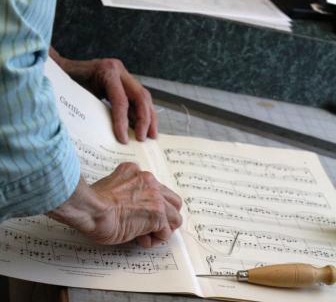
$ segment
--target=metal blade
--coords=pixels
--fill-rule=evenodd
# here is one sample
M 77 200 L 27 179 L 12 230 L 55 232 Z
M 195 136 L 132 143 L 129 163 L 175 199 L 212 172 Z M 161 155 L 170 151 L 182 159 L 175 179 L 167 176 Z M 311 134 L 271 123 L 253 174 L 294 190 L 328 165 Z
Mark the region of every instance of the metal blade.
M 196 277 L 203 277 L 218 278 L 223 278 L 221 277 L 227 278 L 231 278 L 229 277 L 233 278 L 231 277 L 235 278 L 237 277 L 236 274 L 232 274 L 228 273 L 226 274 L 216 274 L 218 275 L 212 274 L 197 274 Z

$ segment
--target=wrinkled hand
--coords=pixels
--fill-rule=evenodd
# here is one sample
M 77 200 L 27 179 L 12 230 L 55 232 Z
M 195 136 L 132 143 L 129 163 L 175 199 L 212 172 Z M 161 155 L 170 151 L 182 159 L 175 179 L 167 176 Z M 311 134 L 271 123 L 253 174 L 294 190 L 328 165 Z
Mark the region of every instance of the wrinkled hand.
M 157 118 L 156 114 L 149 91 L 142 86 L 139 81 L 132 76 L 127 70 L 121 61 L 114 59 L 99 59 L 84 61 L 80 61 L 70 60 L 62 57 L 51 47 L 50 54 L 55 61 L 75 80 L 94 94 L 99 98 L 105 98 L 112 104 L 112 119 L 114 132 L 116 137 L 121 143 L 128 143 L 128 127 L 129 125 L 135 128 L 135 133 L 137 140 L 144 141 L 147 136 L 153 139 L 157 137 Z
M 95 202 L 94 206 L 89 202 L 88 204 L 80 198 L 73 198 L 55 210 L 49 213 L 50 217 L 74 227 L 99 244 L 117 244 L 127 242 L 135 238 L 142 247 L 150 247 L 156 244 L 169 239 L 172 234 L 182 223 L 182 219 L 179 213 L 182 204 L 180 197 L 156 180 L 153 175 L 148 172 L 143 172 L 139 170 L 138 166 L 132 163 L 123 163 L 110 175 L 91 185 L 90 190 L 93 190 L 94 194 L 99 202 Z M 85 197 L 91 195 L 85 193 Z
M 178 212 L 181 208 L 181 201 L 180 197 L 163 185 L 158 182 L 150 172 L 141 172 L 136 164 L 129 163 L 123 163 L 109 176 L 97 182 L 91 186 L 101 198 L 111 202 L 111 204 L 103 218 L 99 219 L 96 230 L 90 235 L 98 241 L 103 243 L 108 242 L 120 243 L 128 241 L 136 237 L 140 244 L 145 247 L 149 247 L 159 242 L 168 240 L 174 230 L 181 225 L 182 219 Z M 105 230 L 111 230 L 108 235 Z

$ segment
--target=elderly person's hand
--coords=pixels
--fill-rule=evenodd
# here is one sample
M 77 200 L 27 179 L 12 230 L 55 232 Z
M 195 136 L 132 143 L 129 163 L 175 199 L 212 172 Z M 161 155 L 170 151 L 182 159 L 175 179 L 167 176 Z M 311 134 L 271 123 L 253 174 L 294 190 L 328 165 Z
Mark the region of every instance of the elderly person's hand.
M 144 247 L 151 247 L 156 244 L 169 239 L 173 231 L 181 225 L 182 219 L 179 213 L 182 203 L 179 196 L 156 180 L 152 174 L 140 171 L 137 165 L 130 163 L 123 163 L 110 175 L 100 180 L 89 187 L 82 180 L 70 199 L 59 207 L 48 213 L 48 216 L 73 227 L 97 243 L 109 245 L 123 243 L 136 238 L 139 244 Z
M 128 125 L 134 126 L 137 140 L 144 141 L 146 137 L 157 138 L 157 118 L 150 93 L 127 71 L 122 62 L 116 59 L 97 59 L 85 61 L 79 61 L 69 60 L 60 56 L 52 47 L 49 54 L 73 79 L 100 98 L 105 98 L 112 104 L 112 119 L 114 132 L 116 137 L 121 143 L 128 143 Z

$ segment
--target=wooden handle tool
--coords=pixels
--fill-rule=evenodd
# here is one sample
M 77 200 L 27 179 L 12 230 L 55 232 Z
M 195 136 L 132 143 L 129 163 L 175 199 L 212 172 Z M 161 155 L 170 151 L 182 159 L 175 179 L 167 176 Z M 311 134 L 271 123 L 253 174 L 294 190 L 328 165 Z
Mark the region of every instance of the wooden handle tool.
M 330 286 L 336 282 L 336 268 L 330 265 L 320 268 L 315 267 L 309 264 L 294 263 L 292 264 L 282 264 L 265 266 L 251 269 L 238 271 L 236 275 L 229 274 L 227 275 L 197 275 L 200 277 L 224 277 L 235 276 L 238 281 L 266 286 L 284 288 L 289 288 L 308 287 L 319 283 L 323 283 Z
M 318 268 L 308 264 L 303 264 L 297 263 L 295 264 L 281 264 L 255 268 L 245 271 L 237 271 L 237 281 L 246 281 L 250 283 L 267 286 L 288 288 L 307 287 L 319 283 L 323 283 L 330 286 L 336 282 L 336 268 L 330 265 L 320 268 Z

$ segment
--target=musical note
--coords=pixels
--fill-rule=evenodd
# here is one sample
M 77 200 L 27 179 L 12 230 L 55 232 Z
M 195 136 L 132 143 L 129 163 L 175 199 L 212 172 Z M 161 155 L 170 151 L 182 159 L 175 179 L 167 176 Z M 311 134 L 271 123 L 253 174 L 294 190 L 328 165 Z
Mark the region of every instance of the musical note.
M 134 243 L 116 246 L 103 246 L 81 243 L 67 241 L 63 239 L 49 239 L 41 238 L 7 227 L 0 227 L 0 236 L 1 240 L 0 247 L 2 251 L 11 253 L 21 257 L 55 266 L 85 268 L 93 268 L 97 270 L 119 270 L 130 273 L 152 274 L 164 270 L 178 270 L 176 262 L 172 253 L 165 242 L 155 248 L 147 249 L 141 248 Z
M 223 254 L 230 248 L 237 232 L 240 233 L 235 245 L 235 252 L 239 251 L 241 252 L 245 249 L 252 249 L 266 251 L 270 253 L 293 254 L 307 256 L 328 262 L 336 262 L 336 246 L 334 242 L 315 240 L 305 238 L 295 237 L 288 235 L 279 233 L 263 231 L 255 231 L 243 229 L 238 229 L 223 225 L 212 225 L 196 224 L 195 227 L 199 242 L 212 246 L 216 246 L 223 247 Z
M 318 214 L 311 212 L 294 212 L 280 211 L 255 205 L 237 205 L 213 199 L 204 198 L 196 197 L 198 198 L 189 197 L 183 200 L 188 211 L 191 216 L 200 215 L 240 221 L 257 222 L 255 223 L 265 222 L 271 224 L 304 229 L 316 229 L 317 231 L 336 228 L 336 216 L 332 217 Z
M 305 167 L 296 167 L 274 163 L 265 163 L 257 160 L 241 157 L 223 154 L 211 153 L 187 149 L 174 149 L 168 148 L 164 150 L 165 157 L 169 164 L 199 167 L 215 170 L 223 171 L 231 173 L 253 176 L 272 179 L 279 179 L 285 181 L 304 183 L 314 184 L 317 182 L 309 169 Z
M 270 264 L 266 262 L 262 262 L 254 260 L 248 260 L 234 259 L 225 257 L 221 257 L 217 255 L 210 254 L 205 257 L 205 260 L 208 266 L 209 271 L 211 275 L 217 275 L 236 276 L 237 270 L 243 270 L 260 267 Z
M 287 187 L 281 187 L 269 186 L 258 183 L 242 181 L 230 181 L 195 173 L 182 172 L 178 172 L 173 175 L 179 188 L 186 188 L 204 191 L 208 191 L 220 194 L 227 199 L 230 197 L 236 197 L 257 202 L 277 203 L 286 204 L 301 205 L 309 207 L 326 208 L 331 208 L 326 198 L 322 192 L 317 192 L 315 193 Z
M 76 230 L 64 224 L 58 222 L 43 215 L 36 215 L 38 216 L 33 216 L 25 217 L 21 218 L 11 219 L 6 222 L 6 225 L 14 228 L 18 228 L 20 227 L 38 230 L 41 230 L 49 232 L 49 231 L 53 232 L 57 232 L 61 234 L 65 234 L 74 236 L 78 236 L 79 232 Z
M 91 184 L 95 182 L 109 174 L 113 172 L 116 167 L 120 164 L 124 162 L 133 162 L 139 164 L 136 159 L 135 154 L 110 150 L 103 146 L 102 145 L 98 146 L 99 149 L 93 147 L 83 143 L 80 139 L 73 139 L 80 161 L 81 165 L 81 175 L 83 176 L 87 183 Z

